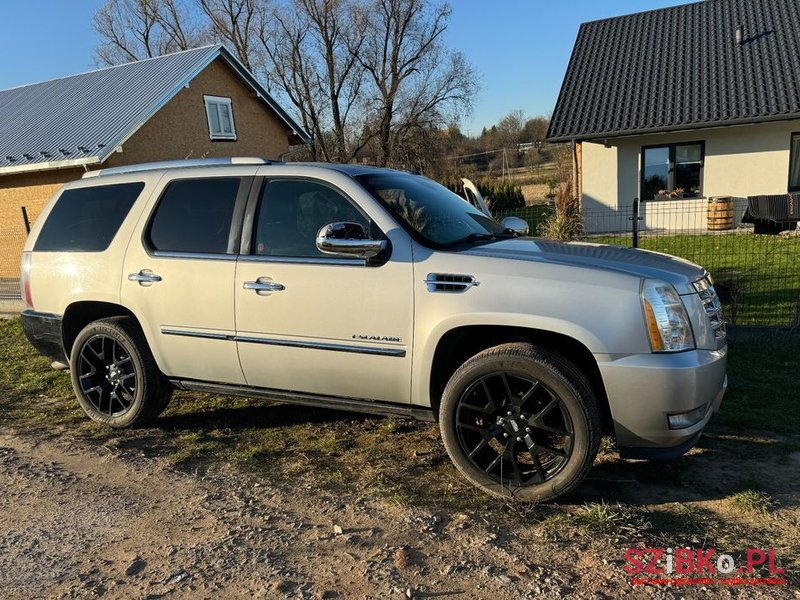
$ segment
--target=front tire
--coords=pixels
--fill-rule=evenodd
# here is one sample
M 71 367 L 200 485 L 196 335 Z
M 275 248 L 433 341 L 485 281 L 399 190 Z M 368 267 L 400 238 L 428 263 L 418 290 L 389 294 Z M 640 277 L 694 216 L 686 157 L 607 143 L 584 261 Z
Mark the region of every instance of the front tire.
M 528 343 L 512 343 L 490 348 L 469 359 L 453 375 L 444 390 L 440 410 L 440 427 L 445 448 L 459 471 L 472 483 L 492 495 L 532 502 L 548 501 L 571 491 L 582 481 L 590 469 L 599 448 L 601 427 L 596 399 L 585 377 L 568 361 L 546 350 Z
M 170 385 L 158 368 L 142 332 L 129 318 L 119 317 L 95 321 L 86 326 L 78 335 L 72 347 L 70 362 L 72 385 L 82 409 L 92 419 L 115 428 L 128 428 L 142 425 L 157 417 L 168 405 L 172 392 Z

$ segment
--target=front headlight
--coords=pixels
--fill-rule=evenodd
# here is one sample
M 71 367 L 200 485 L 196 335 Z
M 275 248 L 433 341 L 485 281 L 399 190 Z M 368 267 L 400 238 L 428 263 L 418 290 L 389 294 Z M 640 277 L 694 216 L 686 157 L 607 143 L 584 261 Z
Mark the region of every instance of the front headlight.
M 676 352 L 695 348 L 695 342 L 688 314 L 679 295 L 673 286 L 662 281 L 648 279 L 643 281 L 641 293 L 644 315 L 652 352 Z

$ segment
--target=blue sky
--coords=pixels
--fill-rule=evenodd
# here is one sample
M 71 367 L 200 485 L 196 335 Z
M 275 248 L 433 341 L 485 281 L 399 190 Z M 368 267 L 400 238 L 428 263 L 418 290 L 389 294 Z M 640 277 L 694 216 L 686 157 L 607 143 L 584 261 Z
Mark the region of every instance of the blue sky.
M 476 136 L 484 125 L 491 125 L 511 110 L 521 109 L 529 116 L 550 113 L 553 109 L 580 22 L 679 4 L 680 0 L 452 0 L 453 14 L 447 34 L 447 44 L 464 52 L 480 75 L 481 91 L 474 104 L 474 112 L 461 126 L 466 131 Z M 0 21 L 0 89 L 93 69 L 92 51 L 98 40 L 91 28 L 91 16 L 104 0 L 28 0 L 24 2 L 3 2 L 3 17 Z

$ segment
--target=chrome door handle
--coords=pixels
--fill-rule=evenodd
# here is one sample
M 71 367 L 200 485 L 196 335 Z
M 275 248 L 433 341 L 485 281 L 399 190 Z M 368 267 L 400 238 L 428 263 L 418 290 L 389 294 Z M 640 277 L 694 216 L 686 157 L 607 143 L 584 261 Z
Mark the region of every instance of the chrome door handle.
M 144 269 L 136 273 L 132 273 L 128 275 L 128 280 L 144 284 L 158 282 L 162 281 L 162 277 L 153 273 L 148 269 Z
M 285 286 L 282 284 L 270 281 L 247 281 L 243 283 L 243 288 L 247 290 L 253 290 L 257 292 L 276 292 L 285 290 Z

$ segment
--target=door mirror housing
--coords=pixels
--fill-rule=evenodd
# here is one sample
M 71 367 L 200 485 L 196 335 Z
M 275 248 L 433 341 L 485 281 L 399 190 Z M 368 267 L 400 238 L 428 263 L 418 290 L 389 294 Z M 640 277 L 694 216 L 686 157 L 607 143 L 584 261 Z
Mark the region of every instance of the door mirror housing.
M 352 222 L 335 222 L 322 227 L 317 234 L 316 245 L 321 252 L 327 254 L 367 259 L 375 257 L 386 249 L 388 244 L 385 240 L 372 240 L 361 224 Z
M 505 229 L 510 230 L 523 236 L 527 236 L 529 233 L 529 226 L 526 220 L 516 217 L 511 216 L 504 218 L 501 222 L 501 224 Z

